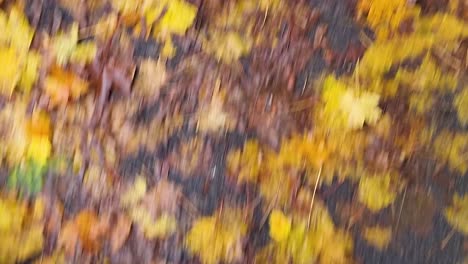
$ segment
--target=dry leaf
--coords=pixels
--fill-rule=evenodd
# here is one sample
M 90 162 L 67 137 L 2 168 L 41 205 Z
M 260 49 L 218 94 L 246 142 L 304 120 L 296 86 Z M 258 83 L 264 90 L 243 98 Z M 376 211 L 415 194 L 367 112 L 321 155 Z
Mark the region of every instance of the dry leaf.
M 127 239 L 130 232 L 131 226 L 131 221 L 125 215 L 119 214 L 117 220 L 117 221 L 112 230 L 111 236 L 110 237 L 111 249 L 113 253 L 116 253 L 123 245 Z

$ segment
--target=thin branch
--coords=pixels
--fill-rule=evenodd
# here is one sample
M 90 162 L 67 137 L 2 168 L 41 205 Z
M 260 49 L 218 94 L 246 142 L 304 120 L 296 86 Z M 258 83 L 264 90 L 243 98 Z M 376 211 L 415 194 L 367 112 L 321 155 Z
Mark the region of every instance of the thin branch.
M 310 205 L 308 219 L 307 225 L 307 229 L 309 230 L 311 221 L 312 211 L 315 198 L 316 193 L 318 186 L 319 181 L 321 177 L 322 169 L 323 166 L 320 166 L 320 167 L 315 184 L 313 193 Z

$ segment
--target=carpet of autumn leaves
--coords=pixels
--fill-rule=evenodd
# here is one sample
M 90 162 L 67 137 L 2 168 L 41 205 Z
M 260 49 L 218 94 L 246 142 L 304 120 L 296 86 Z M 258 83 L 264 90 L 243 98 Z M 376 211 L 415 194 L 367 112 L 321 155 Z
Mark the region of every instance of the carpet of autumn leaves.
M 335 263 L 466 263 L 468 256 L 468 1 L 458 0 L 226 0 L 0 0 L 0 263 Z

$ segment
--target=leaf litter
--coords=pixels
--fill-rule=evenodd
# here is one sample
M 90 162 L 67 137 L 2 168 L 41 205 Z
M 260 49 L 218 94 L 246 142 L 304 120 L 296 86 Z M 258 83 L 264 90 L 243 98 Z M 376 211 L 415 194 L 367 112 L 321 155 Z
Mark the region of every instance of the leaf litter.
M 466 5 L 461 1 L 403 1 L 364 0 L 352 1 L 233 0 L 227 1 L 174 0 L 12 1 L 1 1 L 0 20 L 0 137 L 0 263 L 128 263 L 360 263 L 375 262 L 373 256 L 390 262 L 410 263 L 424 254 L 426 263 L 449 263 L 448 258 L 461 262 L 468 252 L 459 245 L 467 234 L 467 180 L 468 162 L 466 58 Z M 421 248 L 412 248 L 411 239 L 421 239 Z M 434 242 L 426 249 L 424 241 Z

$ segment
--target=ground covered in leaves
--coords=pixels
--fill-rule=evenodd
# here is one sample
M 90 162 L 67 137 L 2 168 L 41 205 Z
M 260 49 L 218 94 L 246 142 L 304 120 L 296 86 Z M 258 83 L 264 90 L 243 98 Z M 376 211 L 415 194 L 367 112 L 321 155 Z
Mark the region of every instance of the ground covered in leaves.
M 0 263 L 417 263 L 468 263 L 468 1 L 458 0 L 226 0 L 0 0 Z

